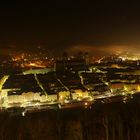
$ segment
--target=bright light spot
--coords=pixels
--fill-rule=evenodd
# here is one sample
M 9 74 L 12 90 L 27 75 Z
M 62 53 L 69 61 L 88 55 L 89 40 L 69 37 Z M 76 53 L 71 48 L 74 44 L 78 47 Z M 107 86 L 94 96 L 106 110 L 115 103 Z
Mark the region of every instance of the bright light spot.
M 63 99 L 63 96 L 60 96 L 60 99 Z
M 25 116 L 25 112 L 22 112 L 22 116 L 24 117 Z
M 83 104 L 86 106 L 89 104 L 86 102 Z
M 137 90 L 140 91 L 140 85 L 138 85 Z
M 36 64 L 34 63 L 30 63 L 30 66 L 36 66 Z

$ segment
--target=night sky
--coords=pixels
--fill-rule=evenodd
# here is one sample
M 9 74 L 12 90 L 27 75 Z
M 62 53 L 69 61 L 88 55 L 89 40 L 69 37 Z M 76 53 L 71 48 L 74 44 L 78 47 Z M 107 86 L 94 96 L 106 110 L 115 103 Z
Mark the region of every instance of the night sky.
M 131 50 L 138 51 L 140 47 L 140 5 L 133 1 L 129 2 L 124 0 L 114 0 L 110 1 L 96 0 L 92 0 L 92 2 L 87 0 L 83 1 L 74 1 L 49 0 L 45 2 L 41 1 L 35 2 L 31 2 L 26 1 L 22 2 L 0 2 L 0 54 L 5 53 L 11 51 L 30 51 L 35 50 L 37 46 L 41 46 L 45 48 L 57 51 L 59 50 L 76 51 L 82 50 L 83 51 L 97 52 L 101 54 L 109 52 L 116 51 Z

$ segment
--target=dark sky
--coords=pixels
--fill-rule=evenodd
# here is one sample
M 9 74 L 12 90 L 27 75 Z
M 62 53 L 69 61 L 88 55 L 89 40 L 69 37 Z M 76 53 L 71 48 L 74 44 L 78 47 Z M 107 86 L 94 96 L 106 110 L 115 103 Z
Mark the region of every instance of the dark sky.
M 59 50 L 66 49 L 70 51 L 74 50 L 84 50 L 88 49 L 94 51 L 94 50 L 105 51 L 105 50 L 109 51 L 117 48 L 121 49 L 122 48 L 126 49 L 128 47 L 130 51 L 133 48 L 137 48 L 134 50 L 138 50 L 140 43 L 140 5 L 134 1 L 122 0 L 114 0 L 110 1 L 106 0 L 94 0 L 90 1 L 86 0 L 82 2 L 77 0 L 70 1 L 52 0 L 45 0 L 47 1 L 30 2 L 26 1 L 22 2 L 0 2 L 0 51 L 7 50 L 33 50 L 36 46 L 40 45 L 45 47 L 49 49 Z

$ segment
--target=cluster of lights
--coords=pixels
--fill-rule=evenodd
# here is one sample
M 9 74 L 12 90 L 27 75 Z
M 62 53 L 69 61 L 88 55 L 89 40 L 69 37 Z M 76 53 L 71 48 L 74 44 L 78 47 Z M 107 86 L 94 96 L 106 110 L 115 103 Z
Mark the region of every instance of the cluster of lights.
M 120 59 L 122 59 L 122 61 L 131 60 L 132 61 L 136 61 L 140 60 L 140 57 L 136 56 L 135 57 L 131 56 L 133 57 L 125 56 L 119 56 Z

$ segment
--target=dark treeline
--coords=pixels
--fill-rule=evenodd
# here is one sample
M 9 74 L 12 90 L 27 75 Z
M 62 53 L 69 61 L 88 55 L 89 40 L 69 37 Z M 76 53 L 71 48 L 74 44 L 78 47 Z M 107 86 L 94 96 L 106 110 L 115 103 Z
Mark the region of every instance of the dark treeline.
M 54 110 L 32 113 L 28 114 L 24 117 L 20 116 L 13 116 L 7 113 L 0 114 L 0 140 L 140 140 L 140 101 L 139 97 L 133 99 L 127 103 L 119 102 L 121 103 L 100 104 L 96 104 L 91 108 L 83 109 L 85 108 L 76 109 L 58 110 Z

